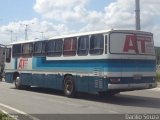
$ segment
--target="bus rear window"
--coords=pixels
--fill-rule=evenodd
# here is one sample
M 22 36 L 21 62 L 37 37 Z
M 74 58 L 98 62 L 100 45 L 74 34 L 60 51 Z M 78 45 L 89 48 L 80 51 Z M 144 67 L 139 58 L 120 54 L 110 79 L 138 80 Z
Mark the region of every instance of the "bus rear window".
M 156 54 L 154 52 L 154 48 L 153 39 L 152 35 L 148 34 L 149 35 L 145 34 L 142 34 L 138 33 L 140 34 L 135 33 L 137 34 L 131 33 L 111 33 L 110 36 L 110 53 L 115 54 L 134 54 L 132 55 L 137 54 L 148 55 L 152 55 Z

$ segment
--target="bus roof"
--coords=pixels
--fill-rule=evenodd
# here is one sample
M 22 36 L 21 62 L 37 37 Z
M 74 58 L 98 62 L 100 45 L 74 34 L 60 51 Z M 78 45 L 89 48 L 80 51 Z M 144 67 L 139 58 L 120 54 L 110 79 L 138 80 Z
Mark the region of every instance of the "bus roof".
M 23 39 L 23 41 L 19 41 L 11 43 L 10 42 L 11 46 L 13 44 L 19 44 L 26 43 L 35 42 L 49 40 L 47 39 L 43 39 L 45 40 L 39 39 L 40 40 L 35 39 L 37 40 L 28 40 L 24 41 Z
M 96 34 L 104 33 L 115 32 L 132 32 L 130 33 L 135 32 L 133 33 L 137 32 L 136 33 L 142 32 L 143 33 L 152 34 L 150 32 L 146 32 L 137 30 L 116 30 L 110 29 L 112 30 L 106 30 L 94 31 L 79 33 L 73 34 L 63 35 L 52 37 L 48 39 L 42 40 L 43 39 L 36 40 L 32 40 L 20 41 L 12 43 L 10 44 L 19 44 L 33 42 L 43 41 L 48 40 L 57 39 L 64 38 L 73 37 L 85 35 Z
M 112 30 L 106 30 L 96 31 L 86 32 L 74 34 L 65 35 L 52 37 L 53 38 L 49 38 L 49 40 L 54 39 L 66 38 L 71 37 L 81 36 L 84 35 L 82 36 L 86 35 L 97 34 L 103 33 L 116 32 L 127 32 L 134 33 L 132 32 L 137 33 L 149 34 L 153 34 L 152 33 L 143 31 L 135 30 L 116 30 L 110 29 Z

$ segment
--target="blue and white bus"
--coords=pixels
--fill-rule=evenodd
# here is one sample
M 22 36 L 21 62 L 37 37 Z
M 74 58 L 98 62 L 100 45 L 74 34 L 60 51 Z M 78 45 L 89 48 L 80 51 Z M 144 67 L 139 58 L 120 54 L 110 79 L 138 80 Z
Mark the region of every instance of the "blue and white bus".
M 25 87 L 38 86 L 38 87 L 51 88 L 65 91 L 64 92 L 65 96 L 72 97 L 78 92 L 96 93 L 103 94 L 108 94 L 112 95 L 124 91 L 136 90 L 143 89 L 147 89 L 156 87 L 156 64 L 154 47 L 153 38 L 153 34 L 148 32 L 139 31 L 131 30 L 111 30 L 107 31 L 100 31 L 69 35 L 62 36 L 50 38 L 49 40 L 29 41 L 18 42 L 11 44 L 7 46 L 6 54 L 5 73 L 5 78 L 6 82 L 15 83 L 15 87 L 18 89 Z

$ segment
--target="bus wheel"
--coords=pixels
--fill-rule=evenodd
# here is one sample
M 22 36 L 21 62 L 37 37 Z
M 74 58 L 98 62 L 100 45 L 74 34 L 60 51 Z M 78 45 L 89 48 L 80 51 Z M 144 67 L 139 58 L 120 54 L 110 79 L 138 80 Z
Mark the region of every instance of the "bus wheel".
M 74 97 L 75 95 L 75 86 L 74 81 L 72 76 L 66 76 L 64 80 L 64 92 L 65 96 L 70 97 Z
M 15 81 L 15 88 L 17 89 L 21 89 L 22 85 L 21 86 L 21 81 L 19 76 L 17 76 L 14 81 Z

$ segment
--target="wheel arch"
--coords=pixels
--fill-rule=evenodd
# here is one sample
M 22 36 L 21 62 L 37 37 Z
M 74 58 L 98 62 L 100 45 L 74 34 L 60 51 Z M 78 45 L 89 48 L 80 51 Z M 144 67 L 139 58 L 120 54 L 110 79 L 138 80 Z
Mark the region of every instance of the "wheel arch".
M 15 81 L 16 77 L 20 75 L 19 72 L 14 72 L 13 75 L 13 81 Z
M 63 78 L 63 86 L 65 83 L 65 79 L 67 76 L 71 76 L 73 79 L 73 75 L 71 74 L 65 74 Z

